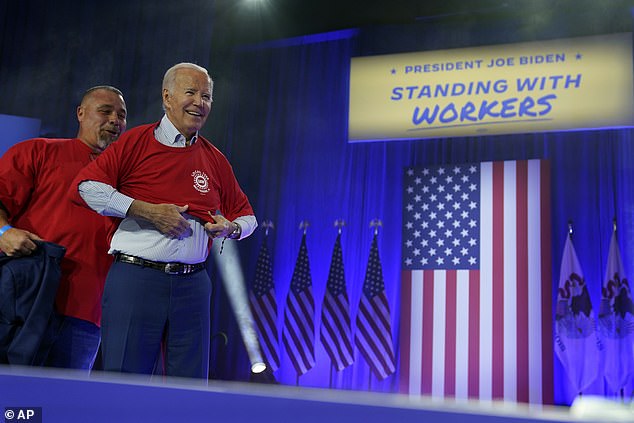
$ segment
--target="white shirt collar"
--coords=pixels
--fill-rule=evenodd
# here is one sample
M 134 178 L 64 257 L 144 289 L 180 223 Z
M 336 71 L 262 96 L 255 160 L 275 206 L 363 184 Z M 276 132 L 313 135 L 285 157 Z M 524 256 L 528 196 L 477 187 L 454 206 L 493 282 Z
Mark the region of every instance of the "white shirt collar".
M 184 135 L 180 133 L 166 115 L 164 115 L 161 120 L 154 132 L 156 139 L 163 144 L 168 146 L 179 147 L 185 147 L 185 143 L 186 139 Z M 198 136 L 198 131 L 192 138 L 191 144 L 194 144 Z

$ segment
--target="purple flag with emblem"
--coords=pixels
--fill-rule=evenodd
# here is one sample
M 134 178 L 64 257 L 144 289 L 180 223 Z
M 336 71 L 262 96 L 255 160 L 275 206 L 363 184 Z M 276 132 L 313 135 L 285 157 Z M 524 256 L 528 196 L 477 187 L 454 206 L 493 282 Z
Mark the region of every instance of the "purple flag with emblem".
M 604 357 L 604 376 L 608 386 L 613 392 L 618 393 L 634 376 L 634 305 L 628 280 L 625 276 L 616 234 L 616 230 L 614 230 L 611 238 L 605 276 L 602 289 L 602 295 L 598 323 L 598 332 L 605 350 Z
M 555 351 L 576 391 L 580 394 L 598 377 L 600 345 L 595 328 L 596 326 L 595 317 L 586 283 L 571 238 L 567 237 L 562 258 L 556 311 L 555 334 Z

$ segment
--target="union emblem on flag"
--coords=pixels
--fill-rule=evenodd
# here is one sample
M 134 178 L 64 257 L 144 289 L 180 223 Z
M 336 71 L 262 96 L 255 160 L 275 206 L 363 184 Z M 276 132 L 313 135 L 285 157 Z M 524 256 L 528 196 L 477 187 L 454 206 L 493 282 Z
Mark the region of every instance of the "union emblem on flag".
M 631 287 L 625 274 L 615 229 L 611 239 L 604 281 L 602 289 L 602 297 L 599 311 L 598 326 L 598 332 L 605 350 L 604 359 L 604 376 L 608 385 L 613 392 L 618 393 L 634 376 L 634 304 L 632 300 Z
M 590 385 L 598 377 L 599 363 L 599 343 L 597 339 L 595 317 L 586 283 L 571 238 L 567 237 L 562 257 L 556 311 L 555 334 L 555 351 L 576 391 L 580 393 Z

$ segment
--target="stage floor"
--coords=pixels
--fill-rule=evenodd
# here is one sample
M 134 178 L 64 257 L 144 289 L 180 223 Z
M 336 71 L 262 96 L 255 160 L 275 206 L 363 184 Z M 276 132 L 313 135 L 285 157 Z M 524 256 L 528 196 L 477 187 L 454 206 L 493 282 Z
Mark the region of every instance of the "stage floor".
M 410 397 L 405 395 L 290 387 L 286 386 L 212 381 L 206 386 L 191 380 L 149 381 L 145 378 L 94 372 L 89 376 L 85 374 L 52 369 L 0 367 L 0 408 L 5 414 L 5 422 L 33 421 L 46 423 L 101 422 L 283 422 L 322 423 L 347 422 L 380 423 L 439 422 L 445 423 L 464 422 L 482 423 L 487 422 L 512 423 L 579 421 L 599 421 L 595 419 L 581 419 L 574 416 L 567 407 L 531 407 L 520 404 L 440 401 L 422 397 Z M 29 410 L 31 419 L 26 420 Z

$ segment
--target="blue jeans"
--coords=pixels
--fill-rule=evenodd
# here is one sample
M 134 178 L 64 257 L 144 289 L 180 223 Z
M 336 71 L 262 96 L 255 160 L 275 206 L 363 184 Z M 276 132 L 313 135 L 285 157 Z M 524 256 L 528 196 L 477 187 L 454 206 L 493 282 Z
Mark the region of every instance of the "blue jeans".
M 99 327 L 92 323 L 84 320 L 68 316 L 65 316 L 54 313 L 49 321 L 45 336 L 42 342 L 42 349 L 49 349 L 42 364 L 47 367 L 90 370 L 94 363 L 98 350 L 100 342 L 100 331 Z

